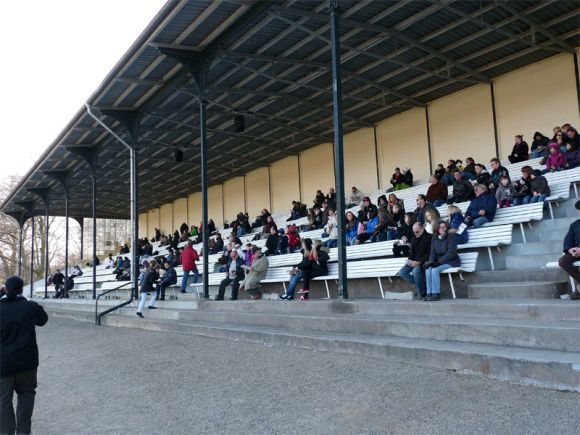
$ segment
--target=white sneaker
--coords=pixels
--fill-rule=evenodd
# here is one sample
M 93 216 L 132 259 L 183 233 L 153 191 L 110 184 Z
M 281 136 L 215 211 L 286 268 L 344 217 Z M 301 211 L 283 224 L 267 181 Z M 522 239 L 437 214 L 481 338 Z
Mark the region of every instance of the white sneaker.
M 569 294 L 562 294 L 564 295 L 560 295 L 560 299 L 565 300 L 570 300 L 570 298 Z

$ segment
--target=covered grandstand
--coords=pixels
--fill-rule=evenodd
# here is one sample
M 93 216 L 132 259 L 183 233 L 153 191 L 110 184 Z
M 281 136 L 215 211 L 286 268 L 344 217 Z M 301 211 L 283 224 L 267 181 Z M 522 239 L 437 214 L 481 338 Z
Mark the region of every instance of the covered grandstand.
M 254 214 L 264 207 L 282 215 L 293 198 L 309 202 L 316 189 L 337 186 L 339 212 L 344 212 L 344 186 L 357 185 L 369 193 L 386 187 L 393 166 L 411 166 L 417 178 L 426 177 L 440 161 L 469 155 L 486 162 L 495 155 L 506 157 L 515 133 L 551 132 L 551 127 L 567 122 L 580 125 L 579 61 L 580 9 L 575 1 L 337 1 L 278 1 L 218 0 L 210 1 L 169 1 L 0 207 L 20 221 L 46 213 L 57 216 L 133 219 L 134 281 L 138 274 L 136 239 L 156 227 L 169 234 L 182 222 L 195 223 L 212 217 L 218 225 L 241 210 Z M 346 250 L 341 238 L 338 257 L 341 296 L 346 298 Z M 208 296 L 208 249 L 204 249 L 204 294 Z M 246 127 L 236 130 L 235 117 L 242 116 Z

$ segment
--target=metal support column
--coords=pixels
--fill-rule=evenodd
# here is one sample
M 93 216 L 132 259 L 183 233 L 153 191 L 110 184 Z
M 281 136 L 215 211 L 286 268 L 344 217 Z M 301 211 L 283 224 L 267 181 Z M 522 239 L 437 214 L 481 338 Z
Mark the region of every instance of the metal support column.
M 495 94 L 493 81 L 490 85 L 491 100 L 492 110 L 492 117 L 494 133 L 495 147 L 495 154 L 497 158 L 500 158 L 499 143 L 499 138 L 497 124 Z
M 579 61 L 577 51 L 574 51 L 573 57 L 575 76 L 575 81 L 577 97 L 578 106 L 580 109 L 580 80 Z
M 337 203 L 338 257 L 338 298 L 348 299 L 347 274 L 346 240 L 345 235 L 346 231 L 345 216 L 344 160 L 343 145 L 342 104 L 342 94 L 340 60 L 339 6 L 339 0 L 330 0 L 329 4 L 332 60 L 333 94 L 334 147 L 335 180 Z
M 434 171 L 432 159 L 431 133 L 430 128 L 430 122 L 429 115 L 428 106 L 425 107 L 426 126 L 427 140 L 428 151 L 429 169 L 431 175 Z
M 48 286 L 49 264 L 49 211 L 50 193 L 50 189 L 46 188 L 32 188 L 26 190 L 36 195 L 43 201 L 45 208 L 45 228 L 44 257 L 44 299 L 48 298 Z
M 5 214 L 12 217 L 19 225 L 19 243 L 18 247 L 17 270 L 17 275 L 21 277 L 22 269 L 22 256 L 23 234 L 23 229 L 24 223 L 27 218 L 24 210 L 18 211 L 6 211 Z
M 65 266 L 65 270 L 64 277 L 65 275 L 64 292 L 64 298 L 68 298 L 68 271 L 69 265 L 68 260 L 69 260 L 68 256 L 69 238 L 69 197 L 68 192 L 65 192 Z
M 30 290 L 29 294 L 29 298 L 33 298 L 34 280 L 34 260 L 35 238 L 35 217 L 34 210 L 32 210 L 31 217 L 32 221 L 31 228 L 31 240 L 30 263 L 30 284 L 29 286 Z
M 81 217 L 78 222 L 79 222 L 80 228 L 80 260 L 84 260 L 84 217 Z
M 22 273 L 22 261 L 23 241 L 23 223 L 19 223 L 19 240 L 18 261 L 18 276 L 21 277 Z
M 211 60 L 208 55 L 201 53 L 160 45 L 156 48 L 163 54 L 172 58 L 182 64 L 193 77 L 196 83 L 198 90 L 200 142 L 202 210 L 202 214 L 203 266 L 203 294 L 205 299 L 209 299 L 208 274 L 209 274 L 208 251 L 209 232 L 207 231 L 208 225 L 208 197 L 207 193 L 208 187 L 207 160 L 207 118 L 206 114 L 207 98 L 207 84 Z

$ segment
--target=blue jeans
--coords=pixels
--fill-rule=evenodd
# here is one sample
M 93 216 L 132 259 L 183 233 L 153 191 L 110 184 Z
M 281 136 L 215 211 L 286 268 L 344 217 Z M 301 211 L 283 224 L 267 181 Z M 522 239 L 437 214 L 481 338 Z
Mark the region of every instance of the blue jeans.
M 142 292 L 140 298 L 140 302 L 138 308 L 138 312 L 143 313 L 143 312 L 147 297 L 147 293 L 146 292 Z M 157 291 L 153 291 L 152 294 L 150 301 L 148 305 L 150 307 L 154 306 L 157 296 Z
M 523 204 L 527 204 L 540 202 L 544 202 L 544 201 L 547 197 L 547 195 L 541 195 L 535 196 L 531 195 L 526 197 L 523 199 Z
M 286 294 L 290 297 L 294 297 L 294 293 L 297 285 L 303 277 L 303 273 L 299 270 L 296 274 L 291 276 L 288 288 L 287 287 Z
M 391 229 L 387 231 L 386 236 L 386 240 L 388 241 L 398 239 L 401 237 L 400 231 L 396 229 Z
M 489 222 L 489 219 L 483 216 L 481 216 L 476 218 L 472 220 L 472 225 L 474 228 L 478 228 Z
M 423 279 L 422 271 L 421 266 L 412 267 L 405 265 L 399 272 L 399 276 L 404 280 L 410 283 L 415 285 L 418 291 L 417 295 L 424 295 L 426 292 L 425 283 Z
M 242 236 L 246 235 L 246 230 L 244 228 L 240 227 L 237 230 L 236 234 L 238 238 L 242 237 Z
M 434 268 L 431 267 L 426 270 L 426 280 L 427 294 L 440 294 L 440 272 L 452 267 L 448 264 L 444 264 Z
M 542 151 L 538 151 L 537 149 L 532 151 L 532 157 L 533 159 L 547 156 L 548 155 L 548 151 L 546 150 Z
M 454 178 L 453 174 L 449 173 L 445 173 L 447 174 L 444 174 L 441 180 L 441 182 L 447 186 L 453 185 Z
M 438 199 L 438 200 L 433 201 L 433 203 L 432 203 L 434 207 L 439 207 L 447 203 L 447 201 L 442 199 Z
M 323 246 L 329 248 L 336 248 L 338 244 L 338 240 L 336 239 L 329 239 L 323 242 Z
M 526 204 L 528 204 L 530 200 L 531 196 L 532 195 L 527 195 L 523 197 L 519 197 L 514 199 L 512 204 L 515 206 L 521 205 L 525 203 Z
M 191 271 L 185 271 L 184 269 L 184 274 L 182 279 L 181 288 L 182 291 L 185 291 L 187 286 L 189 276 L 190 272 L 193 274 L 193 279 L 192 283 L 197 283 L 198 277 L 199 277 L 199 273 L 197 269 L 195 269 Z

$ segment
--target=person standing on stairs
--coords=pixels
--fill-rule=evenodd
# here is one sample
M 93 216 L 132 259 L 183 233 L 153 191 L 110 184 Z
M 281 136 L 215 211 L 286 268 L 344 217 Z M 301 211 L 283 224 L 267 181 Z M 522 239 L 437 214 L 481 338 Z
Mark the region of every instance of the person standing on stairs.
M 136 313 L 138 317 L 143 318 L 143 312 L 148 294 L 152 293 L 151 299 L 150 299 L 148 307 L 150 309 L 155 309 L 154 303 L 157 297 L 157 292 L 154 287 L 157 282 L 159 278 L 160 265 L 155 260 L 151 260 L 148 270 L 145 272 L 141 286 L 140 293 L 141 291 L 141 298 L 138 309 L 137 313 Z
M 575 287 L 580 281 L 580 267 L 574 266 L 574 262 L 580 261 L 580 219 L 576 219 L 570 226 L 563 242 L 563 251 L 564 255 L 559 258 L 559 265 L 575 282 L 575 286 L 571 289 L 569 294 L 562 297 L 562 298 L 576 300 L 580 299 L 580 296 Z M 575 207 L 580 213 L 580 201 L 575 202 Z

